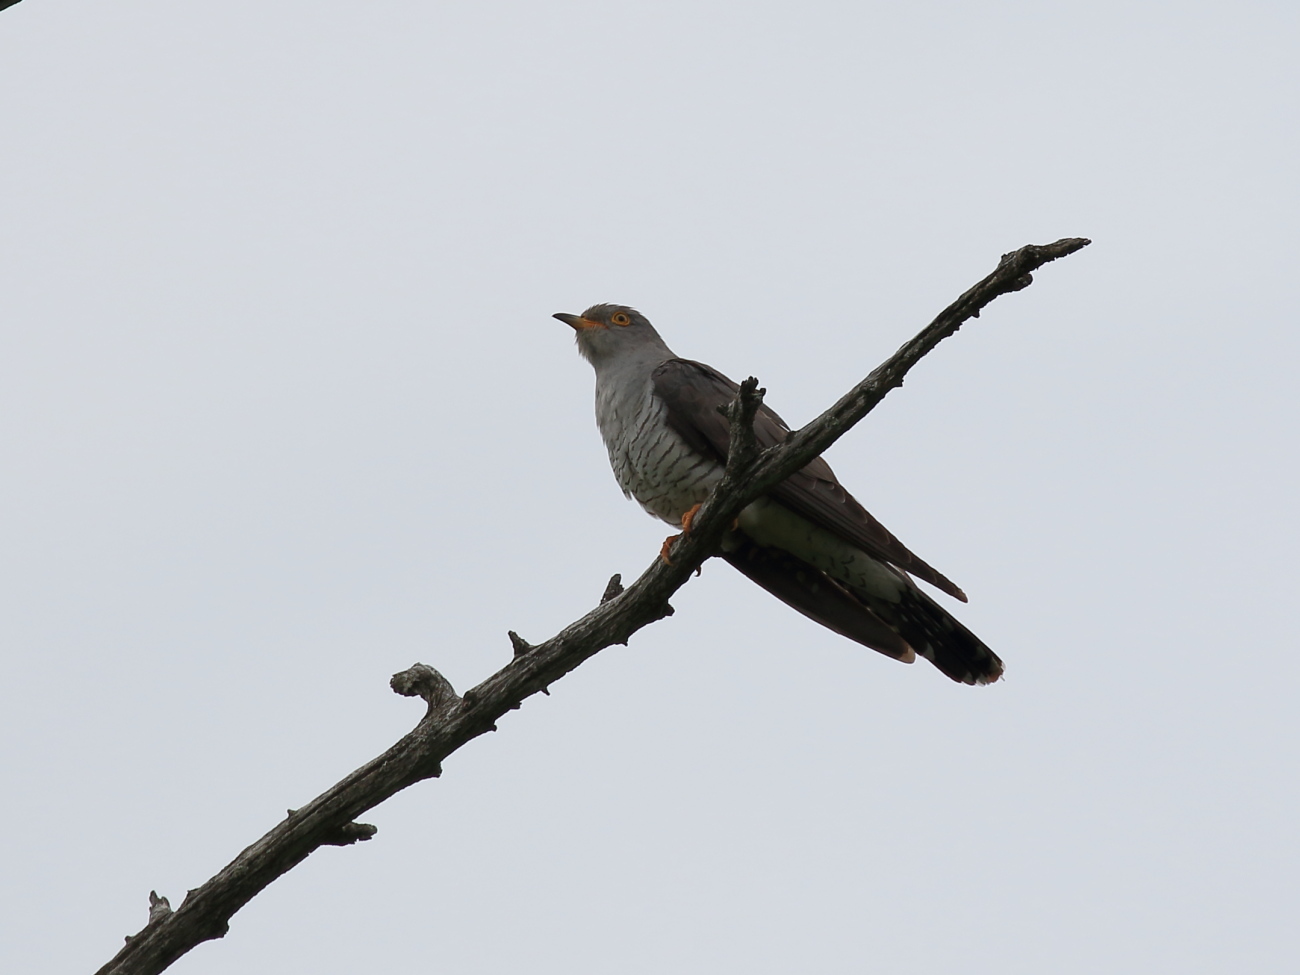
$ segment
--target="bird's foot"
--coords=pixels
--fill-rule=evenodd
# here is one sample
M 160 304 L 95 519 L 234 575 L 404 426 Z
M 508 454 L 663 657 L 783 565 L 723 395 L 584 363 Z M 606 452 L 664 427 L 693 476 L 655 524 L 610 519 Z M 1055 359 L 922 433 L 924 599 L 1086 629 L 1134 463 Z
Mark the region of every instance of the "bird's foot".
M 698 502 L 681 516 L 682 532 L 668 537 L 661 546 L 660 557 L 664 564 L 671 565 L 672 563 L 669 557 L 669 550 L 673 542 L 690 532 L 693 519 L 703 504 Z
M 681 522 L 683 530 L 682 534 L 686 534 L 690 533 L 692 521 L 701 508 L 702 503 L 697 503 L 682 515 Z

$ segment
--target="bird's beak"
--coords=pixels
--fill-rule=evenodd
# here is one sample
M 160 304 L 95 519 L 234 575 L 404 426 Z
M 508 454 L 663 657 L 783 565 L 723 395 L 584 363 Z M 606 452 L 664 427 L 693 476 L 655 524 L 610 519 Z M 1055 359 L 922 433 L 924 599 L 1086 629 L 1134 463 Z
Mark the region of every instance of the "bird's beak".
M 580 316 L 564 313 L 555 313 L 553 317 L 569 325 L 573 328 L 578 331 L 594 328 L 602 327 L 601 323 L 589 320 Z

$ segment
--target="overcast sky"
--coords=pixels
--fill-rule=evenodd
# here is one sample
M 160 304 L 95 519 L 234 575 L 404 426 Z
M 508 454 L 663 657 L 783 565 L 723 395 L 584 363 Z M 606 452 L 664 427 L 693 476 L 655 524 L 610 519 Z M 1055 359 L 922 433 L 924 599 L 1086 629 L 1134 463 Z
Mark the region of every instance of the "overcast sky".
M 716 561 L 675 598 L 676 614 L 602 654 L 448 760 L 444 774 L 372 811 L 373 842 L 318 852 L 234 917 L 229 934 L 178 961 L 177 973 L 925 973 L 1295 973 L 1300 902 L 1296 423 L 1300 5 L 1278 3 L 621 3 L 26 0 L 0 14 L 0 783 L 0 971 L 93 972 L 145 923 L 150 888 L 178 903 L 264 831 L 410 729 L 423 707 L 389 692 L 388 675 L 420 659 L 466 689 L 509 660 L 508 628 L 537 643 L 594 606 L 610 574 L 638 575 L 666 533 L 615 487 L 592 417 L 592 372 L 552 314 L 607 300 L 637 305 L 679 354 L 761 380 L 788 421 L 807 422 L 1015 247 L 1076 235 L 1095 241 L 965 327 L 829 455 L 841 478 L 881 521 L 971 595 L 955 612 L 1007 661 L 1006 681 L 985 689 L 955 685 L 923 661 L 909 668 L 816 627 Z

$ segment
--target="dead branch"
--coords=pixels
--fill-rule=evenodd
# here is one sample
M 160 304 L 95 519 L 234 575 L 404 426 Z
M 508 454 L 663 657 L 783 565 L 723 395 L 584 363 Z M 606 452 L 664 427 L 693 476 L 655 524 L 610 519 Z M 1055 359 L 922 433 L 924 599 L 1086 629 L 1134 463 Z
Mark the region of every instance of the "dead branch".
M 151 893 L 150 920 L 97 975 L 154 975 L 203 941 L 224 936 L 231 917 L 256 894 L 323 845 L 342 845 L 373 837 L 374 828 L 353 820 L 399 791 L 441 773 L 441 761 L 468 742 L 496 728 L 496 721 L 603 649 L 626 641 L 640 629 L 672 612 L 667 601 L 705 560 L 717 552 L 722 535 L 743 507 L 827 449 L 899 385 L 914 364 L 998 296 L 1029 286 L 1032 270 L 1087 246 L 1086 239 L 1066 239 L 1042 246 L 1029 245 L 1003 257 L 996 270 L 968 291 L 827 411 L 776 447 L 758 451 L 751 426 L 763 394 L 753 379 L 747 381 L 729 410 L 733 445 L 722 480 L 694 518 L 690 531 L 674 542 L 671 565 L 657 557 L 637 581 L 624 590 L 615 575 L 595 609 L 535 647 L 511 632 L 514 657 L 499 671 L 460 697 L 438 671 L 419 663 L 391 679 L 396 693 L 424 698 L 428 710 L 416 727 L 388 750 L 285 818 L 202 886 L 189 891 L 178 909 L 166 910 L 166 900 Z

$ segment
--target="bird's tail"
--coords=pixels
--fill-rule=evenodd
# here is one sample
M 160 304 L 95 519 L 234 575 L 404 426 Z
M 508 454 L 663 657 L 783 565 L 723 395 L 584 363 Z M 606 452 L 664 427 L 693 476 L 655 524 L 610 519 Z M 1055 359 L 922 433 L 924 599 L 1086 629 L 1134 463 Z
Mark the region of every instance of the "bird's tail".
M 999 657 L 972 632 L 931 598 L 914 585 L 909 584 L 903 591 L 901 599 L 893 603 L 855 593 L 919 655 L 929 660 L 951 679 L 968 684 L 985 684 L 997 681 L 1003 675 L 1003 664 Z
M 986 684 L 998 680 L 1004 670 L 1001 660 L 973 633 L 908 580 L 898 601 L 889 601 L 841 583 L 810 564 L 781 549 L 759 545 L 737 533 L 732 536 L 734 547 L 722 554 L 726 560 L 753 581 L 807 617 L 861 644 L 907 663 L 920 654 L 952 679 L 966 684 Z

